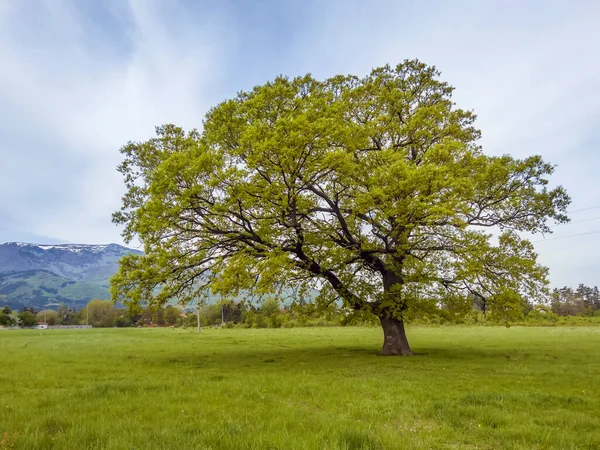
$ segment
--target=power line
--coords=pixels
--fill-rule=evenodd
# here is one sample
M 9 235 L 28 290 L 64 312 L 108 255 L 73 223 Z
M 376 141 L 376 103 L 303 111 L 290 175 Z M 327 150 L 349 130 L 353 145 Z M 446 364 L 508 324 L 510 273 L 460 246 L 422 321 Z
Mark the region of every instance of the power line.
M 563 239 L 580 236 L 587 235 L 596 234 L 600 233 L 600 229 L 595 231 L 589 232 L 576 234 L 551 238 L 534 241 L 531 242 L 533 243 L 537 243 L 550 241 L 555 240 Z
M 586 211 L 590 210 L 599 209 L 600 207 L 600 205 L 596 206 L 594 206 L 581 209 L 576 210 L 572 210 L 566 212 L 568 213 L 574 213 Z
M 569 222 L 556 225 L 555 225 L 549 228 L 554 228 L 558 227 L 563 226 L 580 223 L 593 221 L 598 220 L 600 220 L 600 216 L 598 216 L 592 218 Z

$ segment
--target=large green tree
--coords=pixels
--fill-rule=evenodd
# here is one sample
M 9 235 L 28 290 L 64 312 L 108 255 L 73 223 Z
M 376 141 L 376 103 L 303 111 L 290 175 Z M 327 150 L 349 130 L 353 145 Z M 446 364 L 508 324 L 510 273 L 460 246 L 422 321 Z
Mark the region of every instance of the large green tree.
M 336 76 L 321 82 L 308 75 L 292 79 L 281 77 L 217 105 L 206 114 L 202 130 L 186 132 L 172 124 L 157 128 L 157 137 L 145 142 L 131 142 L 122 148 L 124 160 L 119 169 L 128 188 L 120 211 L 114 214 L 114 222 L 124 225 L 125 240 L 140 239 L 146 254 L 126 256 L 112 282 L 113 299 L 136 305 L 145 302 L 160 304 L 175 296 L 183 303 L 193 300 L 207 288 L 226 295 L 246 290 L 263 295 L 291 285 L 301 294 L 311 287 L 320 290 L 319 302 L 343 301 L 346 306 L 378 315 L 384 331 L 383 354 L 411 355 L 403 322 L 413 309 L 443 308 L 472 292 L 486 299 L 491 310 L 510 311 L 522 295 L 536 296 L 546 285 L 546 269 L 537 264 L 533 246 L 516 232 L 550 232 L 547 221 L 565 222 L 569 198 L 561 187 L 551 189 L 546 185 L 554 168 L 535 155 L 522 160 L 507 156 L 486 156 L 477 144 L 480 133 L 474 126 L 475 114 L 457 108 L 451 99 L 453 88 L 439 79 L 439 71 L 414 60 L 375 69 L 366 77 Z

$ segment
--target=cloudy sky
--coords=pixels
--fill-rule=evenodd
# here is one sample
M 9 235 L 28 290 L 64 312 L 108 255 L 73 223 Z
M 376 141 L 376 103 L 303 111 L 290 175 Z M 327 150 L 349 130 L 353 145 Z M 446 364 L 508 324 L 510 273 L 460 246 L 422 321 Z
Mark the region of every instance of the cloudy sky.
M 573 199 L 571 224 L 558 227 L 550 237 L 533 236 L 542 263 L 550 267 L 553 285 L 600 284 L 600 219 L 600 133 L 600 1 L 376 1 L 249 1 L 54 0 L 40 1 L 0 0 L 0 240 L 45 243 L 121 243 L 120 230 L 111 223 L 110 214 L 118 208 L 123 189 L 116 167 L 120 160 L 119 148 L 129 140 L 144 140 L 152 136 L 155 125 L 171 122 L 187 128 L 200 127 L 203 115 L 211 105 L 280 74 L 297 75 L 309 72 L 320 78 L 340 73 L 366 74 L 372 67 L 416 57 L 442 71 L 442 77 L 456 87 L 455 100 L 460 107 L 476 111 L 484 148 L 488 153 L 522 156 L 538 153 L 557 166 L 554 181 L 565 186 Z

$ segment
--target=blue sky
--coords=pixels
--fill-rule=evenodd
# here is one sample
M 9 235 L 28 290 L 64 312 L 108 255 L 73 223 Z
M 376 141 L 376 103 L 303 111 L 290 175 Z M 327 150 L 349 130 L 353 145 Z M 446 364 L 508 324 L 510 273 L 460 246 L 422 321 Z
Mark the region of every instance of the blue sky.
M 442 77 L 456 87 L 455 100 L 461 108 L 475 110 L 483 136 L 481 143 L 487 153 L 520 155 L 539 154 L 558 166 L 553 182 L 564 185 L 573 199 L 573 224 L 557 227 L 551 239 L 600 230 L 600 208 L 577 211 L 600 205 L 599 172 L 600 74 L 600 3 L 595 1 L 372 1 L 170 1 L 132 0 L 26 1 L 0 0 L 0 171 L 0 241 L 104 243 L 121 242 L 120 230 L 111 223 L 110 214 L 118 208 L 123 187 L 115 168 L 121 158 L 118 150 L 126 141 L 151 138 L 155 125 L 171 122 L 187 128 L 200 127 L 205 110 L 221 100 L 281 74 L 293 76 L 309 72 L 320 78 L 340 73 L 364 74 L 374 67 L 415 57 L 442 70 Z M 600 284 L 600 233 L 536 242 L 541 262 L 549 267 L 553 285 Z

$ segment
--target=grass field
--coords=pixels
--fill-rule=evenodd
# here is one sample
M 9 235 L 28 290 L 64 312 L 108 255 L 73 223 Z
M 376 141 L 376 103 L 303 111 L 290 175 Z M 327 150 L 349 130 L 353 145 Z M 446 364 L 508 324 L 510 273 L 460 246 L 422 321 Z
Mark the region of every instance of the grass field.
M 200 336 L 188 330 L 162 329 L 25 330 L 0 332 L 0 448 L 77 449 L 394 449 L 449 448 L 600 449 L 600 328 L 527 328 L 411 328 L 408 333 L 416 356 L 411 358 L 376 356 L 381 343 L 381 331 L 367 328 L 257 329 L 204 330 Z

